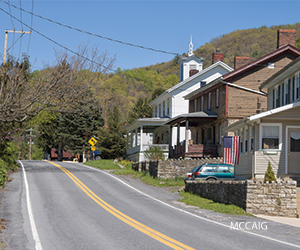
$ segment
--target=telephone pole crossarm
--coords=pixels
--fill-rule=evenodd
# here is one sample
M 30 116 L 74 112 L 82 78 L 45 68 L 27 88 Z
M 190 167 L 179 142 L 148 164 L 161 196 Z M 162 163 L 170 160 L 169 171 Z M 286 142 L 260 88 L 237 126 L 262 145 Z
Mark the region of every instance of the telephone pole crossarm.
M 5 39 L 4 52 L 3 61 L 3 65 L 5 65 L 6 61 L 6 56 L 7 52 L 16 42 L 15 40 L 15 42 L 8 50 L 7 47 L 7 43 L 8 33 L 18 33 L 22 35 L 17 39 L 17 40 L 23 36 L 25 34 L 31 34 L 32 32 L 33 31 L 28 32 L 21 30 L 23 31 L 9 30 L 5 30 Z

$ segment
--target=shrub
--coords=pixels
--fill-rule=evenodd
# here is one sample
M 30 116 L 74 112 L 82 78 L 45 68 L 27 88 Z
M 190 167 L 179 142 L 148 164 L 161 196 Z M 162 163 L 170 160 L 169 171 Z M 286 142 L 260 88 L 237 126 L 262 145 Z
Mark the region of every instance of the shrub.
M 7 176 L 6 163 L 2 160 L 0 158 L 0 186 L 4 187 L 5 181 L 6 181 L 8 177 Z
M 268 163 L 268 167 L 266 172 L 265 175 L 265 182 L 269 182 L 274 181 L 276 182 L 277 180 L 275 176 L 275 174 L 273 170 L 272 169 L 270 161 Z
M 163 150 L 160 147 L 156 146 L 149 146 L 147 150 L 145 150 L 144 154 L 147 159 L 152 160 L 160 160 L 158 159 L 164 160 Z

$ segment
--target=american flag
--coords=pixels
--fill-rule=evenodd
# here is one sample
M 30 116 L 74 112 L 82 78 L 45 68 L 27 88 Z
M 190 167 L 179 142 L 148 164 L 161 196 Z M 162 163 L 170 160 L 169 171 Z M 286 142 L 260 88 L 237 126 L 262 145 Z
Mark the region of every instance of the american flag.
M 224 136 L 223 141 L 223 163 L 237 165 L 239 164 L 240 144 L 240 136 Z

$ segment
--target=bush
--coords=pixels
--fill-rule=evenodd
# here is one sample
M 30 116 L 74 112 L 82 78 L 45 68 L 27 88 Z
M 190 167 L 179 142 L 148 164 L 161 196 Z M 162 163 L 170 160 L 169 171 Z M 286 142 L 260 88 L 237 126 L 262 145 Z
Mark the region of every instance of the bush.
M 275 176 L 275 174 L 273 170 L 272 169 L 270 161 L 268 163 L 268 167 L 266 172 L 265 175 L 265 182 L 270 182 L 272 181 L 276 182 L 277 180 Z
M 160 147 L 156 146 L 149 146 L 147 150 L 145 150 L 144 154 L 147 159 L 150 160 L 160 160 L 158 159 L 164 160 L 163 150 Z
M 8 177 L 7 176 L 6 163 L 2 160 L 0 158 L 0 186 L 4 187 L 5 181 L 6 181 Z

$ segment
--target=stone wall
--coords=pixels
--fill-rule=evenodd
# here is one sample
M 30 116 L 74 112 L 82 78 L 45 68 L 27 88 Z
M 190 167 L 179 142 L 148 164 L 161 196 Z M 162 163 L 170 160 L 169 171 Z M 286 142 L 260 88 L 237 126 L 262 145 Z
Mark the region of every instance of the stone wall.
M 290 181 L 271 183 L 255 182 L 251 180 L 245 181 L 186 181 L 185 190 L 186 192 L 190 192 L 215 201 L 226 204 L 233 204 L 243 208 L 247 212 L 253 214 L 263 214 L 273 216 L 297 217 L 297 183 L 294 181 Z
M 193 168 L 205 163 L 222 163 L 222 158 L 220 157 L 216 157 L 218 158 L 209 158 L 193 159 L 185 160 L 181 159 L 177 159 L 159 160 L 157 164 L 153 163 L 157 161 L 143 162 L 136 162 L 132 163 L 132 168 L 136 171 L 149 171 L 149 165 L 151 169 L 150 172 L 154 174 L 156 173 L 157 174 L 153 176 L 165 179 L 170 178 L 175 178 L 176 176 L 181 177 L 185 177 L 186 173 L 190 172 Z

